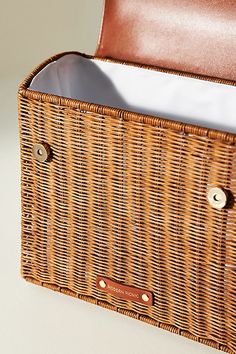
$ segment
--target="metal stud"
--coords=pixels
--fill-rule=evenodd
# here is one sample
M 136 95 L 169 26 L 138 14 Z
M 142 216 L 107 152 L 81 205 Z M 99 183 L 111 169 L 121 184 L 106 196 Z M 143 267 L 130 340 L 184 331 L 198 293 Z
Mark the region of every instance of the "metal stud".
M 208 192 L 207 197 L 209 202 L 212 207 L 217 209 L 221 209 L 225 207 L 227 203 L 227 194 L 222 188 L 216 187 L 212 187 Z
M 49 145 L 45 143 L 38 143 L 33 145 L 33 154 L 37 161 L 42 162 L 44 162 L 48 160 L 51 154 L 51 150 Z
M 104 280 L 100 280 L 99 282 L 99 286 L 102 288 L 106 288 L 107 285 L 105 281 Z
M 144 293 L 143 295 L 142 293 L 142 299 L 144 302 L 148 302 L 149 300 L 149 296 L 148 295 Z

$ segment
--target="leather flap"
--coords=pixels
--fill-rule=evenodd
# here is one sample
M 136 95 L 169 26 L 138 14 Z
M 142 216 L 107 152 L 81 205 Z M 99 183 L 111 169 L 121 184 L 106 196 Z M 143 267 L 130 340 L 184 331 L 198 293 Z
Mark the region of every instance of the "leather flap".
M 217 0 L 143 0 L 106 0 L 105 5 L 103 24 L 96 56 L 105 57 L 149 65 L 153 65 L 170 69 L 232 80 L 236 80 L 236 0 L 221 1 Z

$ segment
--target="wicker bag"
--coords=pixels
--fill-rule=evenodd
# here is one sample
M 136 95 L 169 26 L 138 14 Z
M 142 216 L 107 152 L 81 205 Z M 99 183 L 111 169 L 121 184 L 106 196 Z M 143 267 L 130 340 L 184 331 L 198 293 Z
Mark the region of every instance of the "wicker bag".
M 236 48 L 235 38 L 236 6 L 232 1 L 225 1 L 223 7 L 213 2 L 180 0 L 177 7 L 172 0 L 132 1 L 113 0 L 106 2 L 104 20 L 97 55 L 93 57 L 75 52 L 62 53 L 52 57 L 36 68 L 21 85 L 18 93 L 21 149 L 22 183 L 22 275 L 26 280 L 122 313 L 229 353 L 236 353 L 236 207 L 234 201 L 236 193 L 236 76 L 232 57 Z M 214 26 L 218 27 L 217 46 L 212 42 L 213 29 L 210 23 L 216 19 Z M 201 29 L 192 41 L 193 29 Z M 208 26 L 203 25 L 207 16 Z

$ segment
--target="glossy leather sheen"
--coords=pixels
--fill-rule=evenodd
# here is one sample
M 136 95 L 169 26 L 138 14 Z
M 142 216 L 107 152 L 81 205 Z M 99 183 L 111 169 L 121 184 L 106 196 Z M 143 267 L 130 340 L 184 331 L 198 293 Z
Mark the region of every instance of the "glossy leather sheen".
M 116 297 L 126 300 L 137 302 L 147 306 L 153 306 L 154 302 L 154 300 L 153 293 L 149 291 L 136 288 L 136 287 L 125 285 L 117 282 L 110 279 L 99 276 L 97 276 L 96 283 L 96 287 L 101 291 L 106 292 Z M 101 280 L 102 281 L 104 285 L 103 288 L 100 284 Z M 143 296 L 145 296 L 144 298 L 143 300 Z
M 106 57 L 138 63 L 157 66 L 177 70 L 232 80 L 236 80 L 236 0 L 221 1 L 217 0 L 144 0 L 107 0 L 105 6 L 104 19 L 96 55 L 102 57 Z

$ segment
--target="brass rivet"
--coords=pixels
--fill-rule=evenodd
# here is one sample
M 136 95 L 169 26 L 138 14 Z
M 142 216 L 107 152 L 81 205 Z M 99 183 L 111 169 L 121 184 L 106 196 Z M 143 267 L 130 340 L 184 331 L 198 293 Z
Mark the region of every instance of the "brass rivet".
M 225 207 L 227 203 L 227 194 L 223 189 L 218 187 L 214 187 L 209 190 L 207 196 L 209 202 L 212 207 L 217 209 L 221 209 Z
M 102 288 L 106 288 L 107 285 L 105 281 L 104 280 L 100 280 L 99 282 L 99 286 Z
M 148 302 L 149 300 L 149 296 L 146 294 L 142 294 L 142 299 L 144 302 Z
M 37 161 L 42 162 L 44 162 L 48 160 L 51 154 L 51 150 L 49 145 L 45 143 L 38 143 L 33 145 L 33 154 Z

